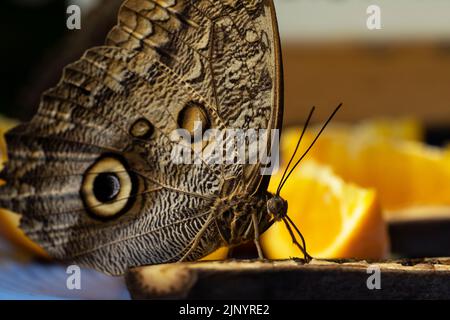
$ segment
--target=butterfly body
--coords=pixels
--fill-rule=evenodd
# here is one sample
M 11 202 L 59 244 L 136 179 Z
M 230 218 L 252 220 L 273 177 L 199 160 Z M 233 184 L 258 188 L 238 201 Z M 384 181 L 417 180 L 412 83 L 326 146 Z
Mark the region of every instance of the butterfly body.
M 22 214 L 21 229 L 54 257 L 88 266 L 110 274 L 121 274 L 133 266 L 199 259 L 223 245 L 236 245 L 255 238 L 273 222 L 273 214 L 268 211 L 267 203 L 273 196 L 266 192 L 270 177 L 261 175 L 261 163 L 218 163 L 207 151 L 215 148 L 216 141 L 194 141 L 191 145 L 195 163 L 174 163 L 172 156 L 173 147 L 181 143 L 173 133 L 180 129 L 190 132 L 194 129 L 193 120 L 201 123 L 203 130 L 214 129 L 269 130 L 260 148 L 271 150 L 270 129 L 280 129 L 282 120 L 282 73 L 280 47 L 274 8 L 271 0 L 126 0 L 121 8 L 117 25 L 110 31 L 105 46 L 89 49 L 81 59 L 66 67 L 58 85 L 44 93 L 37 113 L 30 122 L 18 126 L 6 135 L 9 160 L 1 176 L 7 183 L 0 191 L 0 205 Z
M 217 213 L 216 224 L 220 235 L 224 242 L 224 245 L 230 247 L 242 244 L 244 242 L 254 240 L 255 228 L 260 232 L 264 232 L 274 221 L 267 211 L 267 201 L 271 195 L 268 193 L 252 196 L 241 194 L 233 195 L 224 199 L 220 199 L 214 207 L 213 211 Z M 252 222 L 256 217 L 257 223 Z

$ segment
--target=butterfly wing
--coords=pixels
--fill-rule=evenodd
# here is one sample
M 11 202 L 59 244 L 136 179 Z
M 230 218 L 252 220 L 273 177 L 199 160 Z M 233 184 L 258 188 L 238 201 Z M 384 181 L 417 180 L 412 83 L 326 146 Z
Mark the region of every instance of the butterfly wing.
M 194 89 L 203 99 L 217 128 L 254 129 L 280 129 L 282 124 L 282 69 L 280 45 L 274 7 L 272 0 L 222 0 L 218 1 L 206 0 L 197 0 L 177 1 L 173 0 L 151 1 L 138 1 L 134 0 L 125 2 L 120 11 L 118 24 L 109 34 L 106 44 L 138 51 L 155 57 L 183 79 L 184 83 Z M 221 168 L 231 185 L 228 190 L 238 188 L 243 192 L 253 192 L 259 189 L 266 191 L 269 179 L 260 175 L 261 162 L 252 165 L 232 165 Z M 266 155 L 270 152 L 271 136 L 268 131 L 264 139 L 267 143 Z M 237 187 L 233 184 L 237 182 L 241 183 Z
M 86 265 L 111 274 L 122 274 L 128 267 L 176 261 L 188 252 L 196 235 L 202 231 L 202 239 L 188 257 L 191 261 L 211 252 L 221 244 L 217 229 L 210 225 L 214 205 L 224 192 L 255 192 L 264 180 L 258 172 L 259 165 L 230 165 L 212 164 L 206 156 L 193 150 L 195 164 L 174 164 L 171 154 L 176 143 L 170 136 L 180 125 L 179 117 L 193 101 L 204 109 L 212 128 L 276 128 L 281 120 L 279 112 L 280 86 L 277 76 L 280 66 L 272 3 L 267 1 L 162 1 L 129 0 L 124 3 L 119 15 L 119 23 L 109 34 L 106 47 L 92 48 L 78 61 L 66 67 L 59 85 L 44 94 L 38 112 L 29 123 L 18 126 L 6 135 L 9 161 L 1 177 L 7 181 L 0 197 L 0 204 L 22 214 L 21 226 L 29 237 L 45 248 L 52 256 Z M 103 186 L 98 194 L 97 185 Z

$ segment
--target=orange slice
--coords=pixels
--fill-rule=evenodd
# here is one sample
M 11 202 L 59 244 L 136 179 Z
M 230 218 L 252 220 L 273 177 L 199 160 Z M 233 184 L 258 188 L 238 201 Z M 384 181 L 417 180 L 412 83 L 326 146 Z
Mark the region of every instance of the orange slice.
M 3 164 L 6 162 L 7 158 L 7 152 L 6 143 L 4 138 L 4 134 L 9 130 L 18 124 L 15 120 L 14 120 L 6 118 L 2 116 L 0 116 L 0 168 L 1 170 Z
M 437 206 L 450 206 L 450 153 L 444 149 L 428 146 L 420 141 L 420 128 L 412 123 L 405 123 L 385 122 L 383 126 L 376 122 L 372 124 L 366 123 L 352 127 L 346 126 L 329 127 L 306 158 L 313 159 L 322 164 L 330 166 L 336 174 L 346 181 L 355 183 L 363 187 L 376 189 L 383 209 L 389 211 L 402 210 L 406 208 L 411 208 Z M 300 129 L 286 131 L 282 139 L 282 156 L 287 158 L 294 149 Z M 307 145 L 314 137 L 313 129 L 306 136 L 303 146 Z
M 20 250 L 25 253 L 38 257 L 48 259 L 49 257 L 45 250 L 40 247 L 26 236 L 24 232 L 19 228 L 20 215 L 14 213 L 4 209 L 0 209 L 0 235 L 7 239 L 13 244 Z
M 316 258 L 368 258 L 375 259 L 384 258 L 388 251 L 388 238 L 386 228 L 375 191 L 361 188 L 353 184 L 347 183 L 335 175 L 329 167 L 322 166 L 312 161 L 305 161 L 301 167 L 293 173 L 284 187 L 281 196 L 288 201 L 288 214 L 301 231 L 306 240 L 308 253 Z M 303 256 L 297 247 L 293 245 L 292 239 L 283 222 L 277 222 L 262 235 L 261 243 L 266 256 L 271 259 L 283 259 Z M 281 172 L 272 177 L 269 189 L 274 192 L 279 184 L 281 177 Z
M 199 260 L 202 261 L 206 261 L 223 260 L 227 258 L 229 250 L 227 247 L 221 247 L 212 253 Z

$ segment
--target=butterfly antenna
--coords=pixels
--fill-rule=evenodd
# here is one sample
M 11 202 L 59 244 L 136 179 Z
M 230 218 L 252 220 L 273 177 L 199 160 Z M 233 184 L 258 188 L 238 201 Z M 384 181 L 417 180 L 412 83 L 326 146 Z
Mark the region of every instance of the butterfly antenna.
M 329 117 L 313 141 L 307 149 L 289 172 L 284 180 L 279 187 L 279 193 L 288 179 L 289 177 L 296 168 L 304 158 L 309 152 L 315 144 L 325 129 L 331 121 L 342 106 L 343 105 L 342 103 L 338 105 L 338 106 Z
M 315 110 L 315 108 L 313 105 L 303 128 L 303 130 L 299 138 L 295 149 L 291 157 L 285 170 L 278 186 L 276 194 L 279 195 L 281 190 L 281 186 L 287 172 L 293 160 L 294 159 L 300 145 L 304 135 L 308 127 L 310 121 L 312 117 Z

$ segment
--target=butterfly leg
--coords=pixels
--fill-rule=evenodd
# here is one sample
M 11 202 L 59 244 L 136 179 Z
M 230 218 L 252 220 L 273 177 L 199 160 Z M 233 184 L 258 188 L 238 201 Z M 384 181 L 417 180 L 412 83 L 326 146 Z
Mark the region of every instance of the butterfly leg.
M 306 244 L 302 235 L 296 227 L 294 223 L 292 221 L 287 215 L 286 218 L 282 219 L 292 239 L 294 245 L 298 247 L 303 254 L 304 256 L 305 261 L 308 262 L 312 260 L 312 257 L 307 253 L 306 248 Z M 302 240 L 303 245 L 302 245 L 298 242 L 296 237 L 289 224 L 290 223 L 291 223 L 300 236 Z
M 259 259 L 263 260 L 265 258 L 261 247 L 260 240 L 259 226 L 257 214 L 255 213 L 252 214 L 252 219 L 254 230 L 254 242 L 258 252 L 258 255 Z
M 231 259 L 233 255 L 234 249 L 234 247 L 230 246 L 229 248 L 228 246 L 227 259 Z

